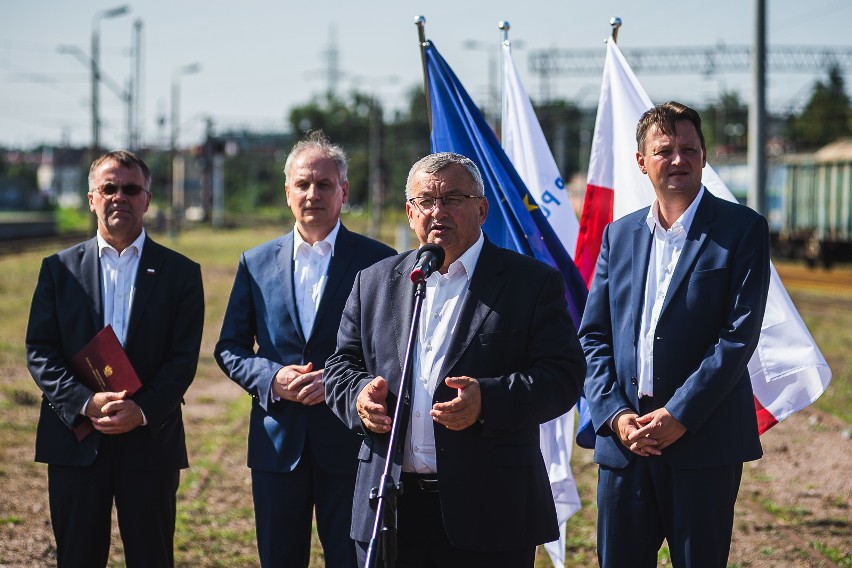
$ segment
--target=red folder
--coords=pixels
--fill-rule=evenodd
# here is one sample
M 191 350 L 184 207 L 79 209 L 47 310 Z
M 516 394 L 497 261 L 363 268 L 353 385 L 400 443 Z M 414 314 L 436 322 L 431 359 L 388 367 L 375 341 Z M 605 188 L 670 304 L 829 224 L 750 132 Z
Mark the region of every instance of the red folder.
M 107 325 L 85 346 L 70 360 L 70 366 L 79 380 L 95 392 L 118 392 L 126 390 L 129 397 L 135 394 L 142 385 L 139 379 L 111 326 Z M 79 442 L 95 429 L 88 419 L 83 421 L 73 429 Z

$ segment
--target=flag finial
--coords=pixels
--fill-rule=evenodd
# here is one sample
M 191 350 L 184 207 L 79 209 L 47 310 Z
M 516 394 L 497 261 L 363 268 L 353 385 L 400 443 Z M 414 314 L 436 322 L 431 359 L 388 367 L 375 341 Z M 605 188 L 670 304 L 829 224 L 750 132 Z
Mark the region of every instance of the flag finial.
M 508 33 L 510 28 L 510 24 L 507 20 L 502 20 L 498 22 L 498 27 L 502 33 L 501 43 L 508 45 Z
M 622 24 L 622 18 L 615 16 L 610 19 L 610 24 L 612 29 L 611 34 L 612 40 L 617 44 L 617 37 L 619 29 Z

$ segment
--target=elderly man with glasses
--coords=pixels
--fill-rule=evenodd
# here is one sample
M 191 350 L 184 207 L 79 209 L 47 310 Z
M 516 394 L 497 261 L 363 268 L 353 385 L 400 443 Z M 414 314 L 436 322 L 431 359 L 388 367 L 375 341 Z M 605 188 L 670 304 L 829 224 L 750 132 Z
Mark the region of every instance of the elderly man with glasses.
M 481 175 L 472 160 L 452 152 L 427 156 L 412 166 L 406 187 L 408 221 L 421 245 L 438 245 L 446 252 L 442 265 L 425 280 L 425 293 L 414 348 L 411 414 L 402 453 L 393 459 L 403 486 L 396 515 L 398 566 L 439 567 L 533 567 L 536 545 L 558 538 L 556 517 L 546 470 L 539 447 L 539 425 L 567 411 L 578 399 L 586 366 L 567 308 L 562 275 L 538 261 L 491 244 L 480 229 L 488 212 Z M 346 425 L 363 436 L 353 511 L 352 536 L 359 544 L 359 564 L 365 565 L 376 514 L 370 503 L 370 491 L 379 486 L 388 455 L 388 444 L 395 404 L 398 399 L 409 326 L 414 312 L 413 287 L 409 275 L 419 253 L 412 251 L 381 261 L 359 273 L 341 320 L 336 353 L 326 363 L 326 396 L 329 405 Z

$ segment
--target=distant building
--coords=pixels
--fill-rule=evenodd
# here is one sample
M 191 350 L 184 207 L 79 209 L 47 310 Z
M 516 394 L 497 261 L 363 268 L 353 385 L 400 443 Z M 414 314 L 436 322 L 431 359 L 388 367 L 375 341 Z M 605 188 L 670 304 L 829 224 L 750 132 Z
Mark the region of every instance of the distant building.
M 44 147 L 41 152 L 41 159 L 37 169 L 38 184 L 40 193 L 51 203 L 66 208 L 79 208 L 84 206 L 86 202 L 87 182 L 87 170 L 83 167 L 87 150 L 78 148 L 56 148 Z

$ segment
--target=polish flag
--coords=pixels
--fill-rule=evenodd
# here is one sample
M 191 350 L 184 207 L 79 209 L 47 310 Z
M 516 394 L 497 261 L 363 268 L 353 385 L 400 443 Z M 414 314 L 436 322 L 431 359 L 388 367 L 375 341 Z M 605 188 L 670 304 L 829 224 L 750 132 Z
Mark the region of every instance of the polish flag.
M 606 58 L 592 146 L 585 197 L 574 259 L 587 285 L 591 283 L 605 225 L 613 220 L 651 204 L 655 198 L 654 190 L 648 178 L 640 172 L 635 159 L 636 148 L 635 129 L 641 115 L 653 105 L 614 41 L 608 41 Z M 831 380 L 831 371 L 783 286 L 775 268 L 771 265 L 771 276 L 767 305 L 757 348 L 748 365 L 754 394 L 759 430 L 761 434 L 785 418 L 812 403 L 824 392 Z M 703 171 L 702 182 L 712 194 L 732 202 L 737 200 L 708 163 Z

